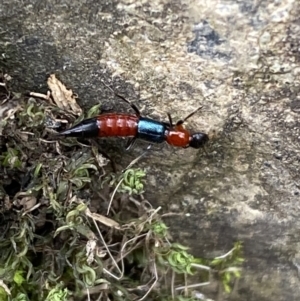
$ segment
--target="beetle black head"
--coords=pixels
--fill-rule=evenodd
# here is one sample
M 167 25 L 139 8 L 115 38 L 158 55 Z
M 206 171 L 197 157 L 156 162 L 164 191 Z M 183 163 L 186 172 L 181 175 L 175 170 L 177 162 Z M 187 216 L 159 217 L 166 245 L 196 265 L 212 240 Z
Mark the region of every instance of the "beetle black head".
M 209 138 L 207 134 L 199 132 L 200 133 L 195 133 L 191 135 L 189 143 L 189 147 L 191 147 L 197 149 L 198 149 L 204 146 L 209 140 Z

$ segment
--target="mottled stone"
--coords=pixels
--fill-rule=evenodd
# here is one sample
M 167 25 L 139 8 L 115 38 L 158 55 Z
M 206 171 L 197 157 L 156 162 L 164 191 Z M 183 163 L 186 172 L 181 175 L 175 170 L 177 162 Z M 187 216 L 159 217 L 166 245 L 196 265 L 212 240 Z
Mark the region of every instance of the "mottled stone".
M 192 247 L 193 253 L 199 256 L 215 256 L 227 252 L 237 240 L 244 242 L 246 263 L 242 279 L 232 296 L 231 300 L 298 300 L 300 293 L 298 273 L 300 231 L 299 185 L 300 135 L 299 129 L 300 45 L 299 0 L 270 1 L 173 1 L 169 0 L 139 1 L 30 1 L 0 0 L 0 66 L 12 76 L 15 90 L 45 92 L 47 74 L 54 72 L 79 95 L 82 104 L 87 108 L 101 101 L 119 110 L 118 100 L 111 101 L 112 95 L 101 83 L 102 79 L 109 83 L 114 78 L 114 88 L 136 102 L 144 114 L 165 119 L 168 111 L 176 118 L 183 117 L 202 104 L 203 110 L 189 122 L 188 127 L 207 132 L 213 137 L 206 153 L 195 150 L 174 150 L 170 147 L 156 148 L 140 165 L 147 168 L 149 181 L 146 196 L 149 201 L 180 212 L 184 209 L 190 213 L 190 217 L 173 217 L 168 219 L 175 238 Z M 140 144 L 132 151 L 124 153 L 121 146 L 114 149 L 124 165 L 140 153 L 147 145 Z M 216 299 L 216 291 L 206 289 L 207 295 Z

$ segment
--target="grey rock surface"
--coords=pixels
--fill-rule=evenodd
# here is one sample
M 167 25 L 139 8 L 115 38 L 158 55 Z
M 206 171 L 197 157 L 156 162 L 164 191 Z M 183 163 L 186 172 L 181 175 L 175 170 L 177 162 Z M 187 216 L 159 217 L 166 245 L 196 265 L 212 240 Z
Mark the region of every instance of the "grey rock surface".
M 107 81 L 119 92 L 135 102 L 145 115 L 166 119 L 166 113 L 170 111 L 175 119 L 183 117 L 202 104 L 203 110 L 188 123 L 188 127 L 209 133 L 212 139 L 205 153 L 197 150 L 174 150 L 170 147 L 156 148 L 140 165 L 148 169 L 147 199 L 155 205 L 162 205 L 169 210 L 180 212 L 184 209 L 190 216 L 169 218 L 168 222 L 175 237 L 191 247 L 193 254 L 200 256 L 218 256 L 229 250 L 238 239 L 244 243 L 246 261 L 242 278 L 229 300 L 299 300 L 300 290 L 298 270 L 300 259 L 299 243 L 300 239 L 299 177 L 300 145 L 299 121 L 300 105 L 300 41 L 300 4 L 297 0 L 269 1 L 177 1 L 165 0 L 143 1 L 62 1 L 0 0 L 0 67 L 10 73 L 16 90 L 46 92 L 46 78 L 49 73 L 56 73 L 64 83 L 79 95 L 81 103 L 87 108 L 99 101 L 120 110 L 118 103 L 100 81 Z M 121 146 L 118 152 L 124 166 L 147 146 L 140 143 L 136 149 L 125 154 Z M 216 288 L 212 287 L 204 290 L 211 298 L 217 298 Z

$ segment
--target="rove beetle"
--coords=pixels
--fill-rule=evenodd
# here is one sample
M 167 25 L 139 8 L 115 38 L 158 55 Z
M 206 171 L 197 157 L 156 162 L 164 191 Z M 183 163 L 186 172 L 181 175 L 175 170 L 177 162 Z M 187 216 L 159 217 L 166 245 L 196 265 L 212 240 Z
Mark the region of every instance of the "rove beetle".
M 207 134 L 200 132 L 192 133 L 183 127 L 184 122 L 195 114 L 201 107 L 198 108 L 182 120 L 180 120 L 174 125 L 170 114 L 168 113 L 169 122 L 163 122 L 141 116 L 139 109 L 122 96 L 113 91 L 110 87 L 107 86 L 115 95 L 130 105 L 135 112 L 135 115 L 123 113 L 105 113 L 95 117 L 83 120 L 83 121 L 72 127 L 59 133 L 61 135 L 68 137 L 80 137 L 84 138 L 105 137 L 131 137 L 127 143 L 126 149 L 129 149 L 134 143 L 137 138 L 152 143 L 161 143 L 165 142 L 172 146 L 185 148 L 190 147 L 197 149 L 201 148 L 208 142 L 209 138 Z

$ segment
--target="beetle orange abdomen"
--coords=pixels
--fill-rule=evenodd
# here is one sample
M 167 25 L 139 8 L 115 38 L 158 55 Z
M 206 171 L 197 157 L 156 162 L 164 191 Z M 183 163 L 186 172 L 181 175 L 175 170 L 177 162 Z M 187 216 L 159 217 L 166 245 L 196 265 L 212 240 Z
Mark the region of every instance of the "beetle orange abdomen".
M 117 136 L 121 137 L 130 136 L 135 137 L 137 133 L 138 123 L 139 119 L 137 116 L 125 114 L 119 114 L 112 113 L 108 114 L 102 114 L 97 117 L 97 122 L 99 130 L 98 137 L 115 137 Z

